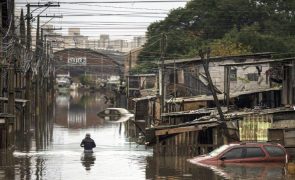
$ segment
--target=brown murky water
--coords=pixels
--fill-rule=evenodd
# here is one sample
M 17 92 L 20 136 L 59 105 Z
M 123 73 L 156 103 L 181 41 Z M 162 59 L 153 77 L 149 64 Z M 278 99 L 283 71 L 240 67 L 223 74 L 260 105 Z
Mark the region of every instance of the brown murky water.
M 125 136 L 126 129 L 118 124 L 112 123 L 108 123 L 96 116 L 97 112 L 107 107 L 104 101 L 103 95 L 98 93 L 92 94 L 81 94 L 74 93 L 70 94 L 57 96 L 54 112 L 53 120 L 46 124 L 47 133 L 42 135 L 38 140 L 34 136 L 25 138 L 19 142 L 16 151 L 12 153 L 2 153 L 0 161 L 0 179 L 10 180 L 27 179 L 33 179 L 56 180 L 63 179 L 83 180 L 85 179 L 117 180 L 165 179 L 185 179 L 189 180 L 194 179 L 206 180 L 215 179 L 295 179 L 295 176 L 287 173 L 283 165 L 273 166 L 268 166 L 264 164 L 253 166 L 236 166 L 202 167 L 190 164 L 186 161 L 187 157 L 154 157 L 152 149 L 146 148 L 133 142 Z M 89 132 L 95 141 L 97 146 L 93 155 L 84 155 L 79 145 L 86 132 Z

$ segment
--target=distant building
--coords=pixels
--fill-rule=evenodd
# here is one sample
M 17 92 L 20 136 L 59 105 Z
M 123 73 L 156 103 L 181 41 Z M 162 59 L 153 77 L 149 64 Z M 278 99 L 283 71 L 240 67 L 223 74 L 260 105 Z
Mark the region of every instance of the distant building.
M 128 52 L 132 49 L 140 47 L 142 47 L 146 41 L 146 39 L 144 36 L 140 36 L 134 37 L 132 41 L 129 41 L 120 39 L 112 40 L 110 39 L 110 35 L 106 34 L 101 34 L 98 39 L 92 38 L 94 39 L 88 39 L 88 36 L 85 36 L 81 35 L 81 29 L 79 28 L 70 28 L 68 29 L 68 33 L 65 37 L 59 33 L 57 33 L 53 30 L 49 30 L 55 28 L 51 25 L 46 25 L 44 32 L 44 35 L 48 35 L 46 40 L 50 41 L 53 48 L 55 52 L 58 51 L 69 48 L 80 48 L 84 49 L 103 50 L 107 50 L 123 52 Z M 36 33 L 33 30 L 32 34 Z M 33 39 L 33 42 L 35 42 L 35 39 Z M 35 38 L 35 36 L 32 37 Z
M 69 28 L 68 31 L 68 35 L 71 36 L 80 36 L 80 28 Z
M 134 37 L 132 42 L 131 43 L 131 48 L 135 48 L 140 47 L 144 45 L 146 41 L 146 37 L 144 36 L 136 36 L 138 37 Z
M 128 42 L 125 40 L 113 40 L 115 41 L 110 41 L 109 48 L 109 49 L 121 51 L 119 52 L 126 52 L 126 49 L 128 52 L 127 48 L 128 50 Z
M 93 39 L 89 40 L 88 38 L 87 47 L 88 49 L 92 49 L 95 50 L 100 49 L 99 44 L 100 46 L 100 41 L 96 39 Z
M 68 32 L 68 36 L 65 36 L 63 37 L 64 41 L 64 48 L 87 48 L 88 38 L 87 36 L 84 36 L 80 34 L 80 28 L 69 28 Z
M 101 35 L 100 36 L 99 47 L 105 49 L 107 49 L 109 45 L 110 41 L 109 35 L 107 34 L 103 34 Z

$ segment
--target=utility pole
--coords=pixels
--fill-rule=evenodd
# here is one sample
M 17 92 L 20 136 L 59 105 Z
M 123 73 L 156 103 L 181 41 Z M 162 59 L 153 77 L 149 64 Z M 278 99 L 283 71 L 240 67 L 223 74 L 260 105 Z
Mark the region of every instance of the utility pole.
M 162 120 L 162 115 L 165 111 L 165 76 L 164 67 L 165 69 L 164 61 L 166 60 L 164 60 L 166 49 L 166 40 L 167 36 L 163 33 L 162 34 L 160 46 L 161 55 L 160 57 L 161 65 L 159 71 L 159 80 L 160 84 L 159 87 L 160 91 L 159 93 L 161 98 L 160 103 L 160 110 L 161 118 Z
M 3 36 L 1 32 L 0 34 L 0 64 L 2 65 L 4 63 L 3 52 L 3 44 L 1 43 L 3 43 L 2 39 L 3 41 Z M 3 96 L 4 81 L 2 77 L 0 80 L 0 96 Z M 1 29 L 3 27 L 2 20 L 2 7 L 0 7 L 0 25 Z M 4 103 L 2 102 L 0 102 L 0 112 L 4 112 Z M 3 73 L 3 69 L 1 68 L 0 68 L 0 73 L 1 77 Z
M 36 62 L 37 64 L 39 54 L 40 44 L 40 17 L 38 14 L 37 19 L 37 24 L 36 37 L 36 41 L 35 54 Z
M 129 65 L 128 71 L 128 75 L 130 75 L 131 68 L 132 64 L 132 53 L 130 49 L 129 55 L 129 59 L 128 64 L 129 64 L 128 67 Z
M 38 61 L 40 61 L 40 32 L 40 18 L 38 14 L 37 18 L 37 22 L 36 39 L 35 56 L 36 69 L 37 73 L 35 77 L 35 84 L 34 88 L 35 94 L 35 110 L 34 108 L 35 114 L 35 129 L 37 140 L 40 134 L 40 97 L 40 76 L 39 65 Z M 35 141 L 38 142 L 38 141 L 39 140 Z
M 45 119 L 39 115 L 43 113 L 44 106 L 46 105 L 47 101 L 46 102 L 41 104 L 41 100 L 40 97 L 44 90 L 40 90 L 43 89 L 42 86 L 44 80 L 42 74 L 42 66 L 43 62 L 41 62 L 43 58 L 42 54 L 44 50 L 43 43 L 43 31 L 41 31 L 41 35 L 42 37 L 40 39 L 40 17 L 61 17 L 59 16 L 51 16 L 47 15 L 45 16 L 41 16 L 40 13 L 37 17 L 37 27 L 36 38 L 35 55 L 35 59 L 36 69 L 37 73 L 34 79 L 35 79 L 35 83 L 34 84 L 30 83 L 32 82 L 32 70 L 31 63 L 26 75 L 26 97 L 31 103 L 30 107 L 27 108 L 28 112 L 32 112 L 31 111 L 35 112 L 35 122 L 36 138 L 40 137 L 40 130 L 42 130 L 42 121 L 45 121 Z M 33 18 L 31 14 L 31 7 L 42 8 L 42 7 L 46 8 L 53 7 L 60 7 L 59 3 L 56 5 L 51 2 L 47 2 L 49 3 L 41 4 L 27 4 L 27 40 L 26 44 L 27 54 L 31 54 L 32 43 L 31 28 L 31 22 Z M 31 115 L 27 112 L 26 116 L 29 120 Z M 35 143 L 39 143 L 38 139 Z M 33 92 L 35 92 L 33 97 L 32 91 Z
M 26 41 L 25 26 L 25 22 L 24 18 L 23 9 L 21 9 L 20 22 L 20 29 L 19 27 L 20 31 L 20 42 L 22 47 L 24 47 L 26 45 Z
M 32 118 L 32 107 L 33 103 L 32 98 L 32 72 L 31 63 L 30 61 L 29 66 L 25 75 L 25 99 L 29 100 L 27 104 L 26 103 L 25 114 L 26 124 L 25 131 L 28 133 L 30 131 Z M 27 61 L 30 57 L 29 56 L 31 53 L 31 44 L 32 40 L 31 33 L 31 19 L 30 4 L 27 4 L 27 12 L 26 16 L 27 28 L 26 34 L 27 32 L 26 41 L 26 47 Z
M 131 49 L 129 53 L 128 66 L 129 66 L 128 70 L 127 85 L 127 90 L 126 88 L 127 93 L 126 91 L 127 97 L 127 109 L 129 109 L 129 94 L 130 96 L 129 92 L 130 80 L 129 82 L 131 73 L 132 59 L 132 54 Z
M 27 13 L 26 17 L 27 23 L 27 38 L 26 45 L 27 53 L 29 53 L 31 49 L 31 40 L 32 42 L 31 37 L 31 22 L 30 24 L 31 19 L 30 4 L 27 4 Z
M 8 91 L 7 89 L 8 95 L 8 113 L 15 115 L 15 74 L 15 67 L 16 63 L 15 58 L 15 48 L 12 48 L 11 52 L 10 52 L 11 54 L 6 53 L 9 57 L 8 72 L 8 86 Z M 8 22 L 9 20 L 11 23 L 11 29 L 8 28 L 9 39 L 12 39 L 12 35 L 13 37 L 15 32 L 14 21 L 14 1 L 11 1 L 8 7 L 8 15 L 11 14 L 11 15 L 12 16 L 8 16 Z M 10 20 L 9 18 L 10 17 Z
M 16 59 L 15 52 L 16 54 L 15 48 L 12 48 L 12 49 L 9 55 L 8 51 L 7 54 L 9 56 L 8 73 L 8 86 L 8 91 L 7 89 L 8 95 L 8 113 L 15 115 L 15 83 L 16 85 L 15 72 L 16 62 L 15 57 Z M 13 0 L 9 3 L 8 4 L 8 15 L 7 20 L 11 22 L 11 29 L 8 28 L 8 35 L 11 36 L 7 39 L 10 39 L 6 42 L 9 42 L 15 34 L 14 19 L 14 0 Z M 10 13 L 11 15 L 10 17 L 9 15 Z
M 11 15 L 11 20 L 9 21 L 13 22 L 11 24 L 11 29 L 14 36 L 15 30 L 15 13 L 14 15 L 15 9 L 15 0 L 12 0 L 10 1 L 11 5 L 10 9 Z
M 210 51 L 209 47 L 206 53 L 207 55 L 206 59 L 204 58 L 205 52 L 204 53 L 201 49 L 199 52 L 199 57 L 200 55 L 201 59 L 204 69 L 209 85 L 211 91 L 214 99 L 215 104 L 217 108 L 220 118 L 220 124 L 222 131 L 229 141 L 230 140 L 234 140 L 236 141 L 240 139 L 236 136 L 231 136 L 228 129 L 224 116 L 223 112 L 222 111 L 221 106 L 218 99 L 211 77 L 209 70 L 210 52 Z
M 223 113 L 221 109 L 221 105 L 220 104 L 217 96 L 216 93 L 211 77 L 209 70 L 210 50 L 209 48 L 207 52 L 207 58 L 205 59 L 204 57 L 205 53 L 201 50 L 200 52 L 199 50 L 199 55 L 201 58 L 201 59 L 206 76 L 209 84 L 210 89 L 212 93 L 214 100 L 215 103 L 219 114 L 220 116 L 220 120 L 223 121 L 225 120 L 224 117 Z
M 31 11 L 31 7 L 35 7 L 39 8 L 44 7 L 60 7 L 60 5 L 58 2 L 57 5 L 56 5 L 51 2 L 49 2 L 45 4 L 31 4 L 29 3 L 26 5 L 27 9 L 27 13 L 26 17 L 27 23 L 27 50 L 30 50 L 31 46 L 31 40 L 32 42 L 31 35 L 31 22 L 32 18 Z
M 229 109 L 230 99 L 230 66 L 225 66 L 224 69 L 224 101 L 227 106 L 228 110 Z

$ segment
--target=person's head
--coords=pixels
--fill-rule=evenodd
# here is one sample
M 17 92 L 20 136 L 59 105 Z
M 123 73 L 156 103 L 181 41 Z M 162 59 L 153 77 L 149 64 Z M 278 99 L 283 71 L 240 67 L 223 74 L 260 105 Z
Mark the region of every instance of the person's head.
M 90 138 L 90 133 L 86 133 L 86 136 L 84 136 Z

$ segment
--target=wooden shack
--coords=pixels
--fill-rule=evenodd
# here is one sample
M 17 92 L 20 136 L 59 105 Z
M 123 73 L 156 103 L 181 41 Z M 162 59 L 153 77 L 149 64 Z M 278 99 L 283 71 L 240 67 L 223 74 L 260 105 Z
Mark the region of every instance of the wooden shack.
M 166 96 L 172 94 L 177 97 L 181 97 L 203 95 L 210 95 L 211 93 L 210 89 L 208 85 L 208 80 L 204 72 L 204 69 L 201 58 L 192 58 L 190 59 L 181 59 L 165 60 L 164 64 L 166 69 L 165 74 L 164 80 L 165 84 L 165 89 L 167 89 Z M 237 92 L 245 90 L 246 91 L 261 88 L 265 88 L 269 87 L 268 80 L 265 73 L 269 68 L 269 64 L 265 64 L 258 67 L 254 66 L 237 67 L 233 66 L 230 70 L 228 74 L 230 73 L 230 79 L 229 81 L 231 89 L 231 92 Z M 215 57 L 210 57 L 209 62 L 209 70 L 215 90 L 220 95 L 227 84 L 224 84 L 227 78 L 227 73 L 221 65 L 228 64 L 246 63 L 253 62 L 257 62 L 271 59 L 271 53 L 259 53 L 255 54 L 233 56 Z
M 268 140 L 270 141 L 277 142 L 283 145 L 288 148 L 295 148 L 295 111 L 293 108 L 289 108 L 289 111 L 283 111 L 273 114 L 273 123 L 271 127 L 271 128 L 268 129 Z
M 134 74 L 136 75 L 131 75 L 127 76 L 127 91 L 128 105 L 128 109 L 130 110 L 134 108 L 134 101 L 131 99 L 135 98 L 138 98 L 148 96 L 155 96 L 157 93 L 157 75 L 155 74 Z
M 147 144 L 151 145 L 155 144 L 155 151 L 162 154 L 186 153 L 186 155 L 194 155 L 206 153 L 216 147 L 230 142 L 245 141 L 257 142 L 266 141 L 274 141 L 273 137 L 281 137 L 279 142 L 283 144 L 283 141 L 289 143 L 288 146 L 293 146 L 290 142 L 294 141 L 293 130 L 283 131 L 278 129 L 278 127 L 286 126 L 295 128 L 294 124 L 295 122 L 295 111 L 291 108 L 275 108 L 271 109 L 247 109 L 236 111 L 231 111 L 224 113 L 225 118 L 225 122 L 229 131 L 230 136 L 226 135 L 215 109 L 210 109 L 210 115 L 206 116 L 205 114 L 199 118 L 189 122 L 174 124 L 168 124 L 146 129 L 146 138 Z M 231 139 L 231 137 L 234 133 L 238 133 L 240 139 Z M 268 130 L 276 127 L 276 133 L 274 130 L 269 131 L 277 134 L 271 137 Z M 280 136 L 276 135 L 280 132 Z
M 221 110 L 225 113 L 225 121 L 221 121 L 218 113 L 210 114 L 210 118 L 205 121 L 202 119 L 209 114 L 203 113 L 199 114 L 198 110 L 203 109 L 207 110 L 215 106 L 212 95 L 208 91 L 208 80 L 204 76 L 201 58 L 165 61 L 165 67 L 170 67 L 171 71 L 165 72 L 163 92 L 164 102 L 164 113 L 161 114 L 162 120 L 157 127 L 153 127 L 146 129 L 146 142 L 150 145 L 155 144 L 155 152 L 172 155 L 181 153 L 200 154 L 205 153 L 220 145 L 233 141 L 235 139 L 230 139 L 232 134 L 239 133 L 239 138 L 234 141 L 268 141 L 268 129 L 277 127 L 280 125 L 289 127 L 295 123 L 294 112 L 292 108 L 279 107 L 295 104 L 294 91 L 295 58 L 277 59 L 271 59 L 271 53 L 261 53 L 259 54 L 224 57 L 214 57 L 209 59 L 209 69 L 217 96 L 219 101 L 223 101 L 223 105 L 226 105 L 226 109 Z M 186 87 L 185 92 L 178 88 L 178 85 Z M 223 124 L 225 123 L 229 134 L 225 133 Z M 199 116 L 198 119 L 193 120 L 192 116 Z M 194 79 L 196 83 L 190 83 Z M 169 88 L 172 83 L 173 88 Z
M 248 108 L 252 108 L 258 105 L 262 106 L 263 105 L 272 108 L 278 107 L 282 105 L 290 105 L 295 104 L 294 92 L 295 90 L 295 58 L 271 59 L 271 53 L 259 53 L 257 54 L 253 54 L 236 56 L 216 57 L 211 57 L 209 60 L 209 71 L 211 76 L 215 91 L 218 95 L 218 99 L 224 101 L 224 104 L 228 106 L 233 105 L 244 106 Z M 208 86 L 208 80 L 204 73 L 204 70 L 201 58 L 193 58 L 191 59 L 187 59 L 165 60 L 165 66 L 167 69 L 165 72 L 164 88 L 165 103 L 168 104 L 165 112 L 170 111 L 182 111 L 203 106 L 210 107 L 210 105 L 200 101 L 200 100 L 196 103 L 187 100 L 182 106 L 174 107 L 174 100 L 183 98 L 184 100 L 190 97 L 205 96 L 211 96 L 211 92 Z M 239 96 L 239 98 L 232 102 L 232 97 L 236 97 Z M 245 104 L 249 99 L 251 103 Z M 171 103 L 167 102 L 171 99 Z M 255 96 L 249 96 L 250 94 Z
M 176 125 L 165 126 L 161 126 L 153 128 L 146 129 L 146 144 L 150 145 L 154 145 L 154 153 L 164 155 L 188 155 L 192 156 L 207 153 L 228 141 L 225 137 L 219 122 L 215 119 L 208 120 L 202 121 L 197 121 Z M 234 133 L 236 130 L 232 129 L 234 130 L 230 133 Z
M 282 136 L 275 137 L 276 135 L 269 134 L 269 132 L 276 133 L 275 130 L 280 129 L 291 128 L 295 128 L 295 112 L 292 108 L 288 108 L 280 107 L 282 108 L 260 109 L 247 109 L 231 112 L 224 115 L 229 119 L 233 118 L 237 120 L 237 126 L 239 130 L 239 141 L 256 141 L 261 142 L 272 141 L 276 139 L 280 139 L 283 140 Z
M 152 126 L 157 126 L 159 122 L 160 116 L 159 105 L 160 107 L 159 97 L 155 96 L 145 96 L 147 97 L 135 98 L 133 100 L 133 108 L 134 109 L 130 110 L 134 112 L 134 124 L 137 128 L 137 132 L 136 134 L 140 133 L 144 133 L 145 135 L 145 128 L 148 128 Z
M 295 159 L 295 127 L 290 127 L 292 128 L 286 127 L 284 128 L 269 128 L 268 131 L 268 139 L 269 141 L 279 143 L 283 145 L 286 149 L 288 153 L 291 157 L 291 159 Z

